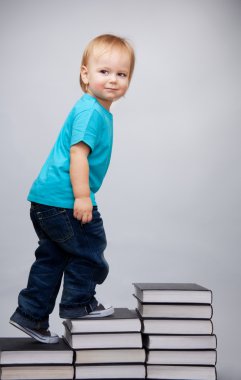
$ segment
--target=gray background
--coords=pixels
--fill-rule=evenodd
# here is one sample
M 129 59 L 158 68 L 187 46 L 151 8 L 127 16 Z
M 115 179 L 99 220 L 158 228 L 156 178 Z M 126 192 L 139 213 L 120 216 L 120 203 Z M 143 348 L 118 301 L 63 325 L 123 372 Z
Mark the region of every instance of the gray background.
M 136 49 L 137 63 L 132 83 L 126 97 L 112 106 L 115 123 L 114 151 L 109 172 L 97 199 L 104 221 L 109 243 L 106 256 L 111 268 L 109 278 L 98 290 L 98 297 L 117 306 L 135 307 L 132 282 L 195 282 L 212 289 L 214 296 L 214 329 L 218 339 L 218 365 L 219 379 L 241 380 L 240 275 L 241 220 L 240 213 L 240 174 L 241 152 L 240 146 L 241 76 L 241 1 L 236 1 L 110 0 L 66 1 L 2 0 L 0 4 L 1 60 L 0 83 L 1 93 L 0 128 L 1 140 L 1 271 L 0 275 L 1 313 L 0 336 L 23 336 L 8 324 L 9 317 L 15 308 L 19 290 L 25 287 L 37 240 L 29 219 L 29 205 L 26 198 L 29 189 L 48 153 L 70 108 L 81 95 L 78 83 L 79 67 L 82 51 L 91 38 L 103 33 L 114 33 L 129 38 Z M 57 305 L 50 321 L 53 330 L 61 334 L 63 330 Z

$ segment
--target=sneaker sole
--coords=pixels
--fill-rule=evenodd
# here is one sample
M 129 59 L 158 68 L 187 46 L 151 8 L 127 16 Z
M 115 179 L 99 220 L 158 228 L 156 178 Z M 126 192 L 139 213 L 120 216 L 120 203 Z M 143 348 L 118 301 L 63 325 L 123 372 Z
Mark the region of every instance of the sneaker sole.
M 114 308 L 110 307 L 110 308 L 104 310 L 98 311 L 94 311 L 86 315 L 81 317 L 81 319 L 88 318 L 100 318 L 109 316 L 113 314 L 114 314 Z
M 59 342 L 59 337 L 57 336 L 53 337 L 49 337 L 43 338 L 36 334 L 31 330 L 26 327 L 23 327 L 15 322 L 10 320 L 9 323 L 12 325 L 25 333 L 36 340 L 42 343 L 50 344 L 54 344 Z

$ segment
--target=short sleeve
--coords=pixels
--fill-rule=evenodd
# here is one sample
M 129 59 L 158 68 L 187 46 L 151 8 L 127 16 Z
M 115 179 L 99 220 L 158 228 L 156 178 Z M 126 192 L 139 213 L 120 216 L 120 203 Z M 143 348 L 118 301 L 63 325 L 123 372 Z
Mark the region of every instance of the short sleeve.
M 89 146 L 93 150 L 95 146 L 100 132 L 101 124 L 101 119 L 97 111 L 93 109 L 85 110 L 78 113 L 74 118 L 72 128 L 72 132 L 70 144 L 71 146 L 80 142 L 83 142 Z

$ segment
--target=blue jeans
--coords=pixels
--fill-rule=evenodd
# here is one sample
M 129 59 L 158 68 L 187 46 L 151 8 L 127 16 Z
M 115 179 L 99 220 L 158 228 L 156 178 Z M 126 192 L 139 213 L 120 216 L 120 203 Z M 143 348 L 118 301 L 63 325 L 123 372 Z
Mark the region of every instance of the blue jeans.
M 39 239 L 39 245 L 35 252 L 36 259 L 30 270 L 27 287 L 19 293 L 18 302 L 18 307 L 11 318 L 26 327 L 33 328 L 49 328 L 49 314 L 53 311 L 63 276 L 63 290 L 59 309 L 61 318 L 77 318 L 87 314 L 96 307 L 97 301 L 94 296 L 96 284 L 101 284 L 107 276 L 109 269 L 103 253 L 107 245 L 103 222 L 96 205 L 93 209 L 93 220 L 89 223 L 83 224 L 73 217 L 73 210 L 31 203 L 30 215 L 32 222 Z

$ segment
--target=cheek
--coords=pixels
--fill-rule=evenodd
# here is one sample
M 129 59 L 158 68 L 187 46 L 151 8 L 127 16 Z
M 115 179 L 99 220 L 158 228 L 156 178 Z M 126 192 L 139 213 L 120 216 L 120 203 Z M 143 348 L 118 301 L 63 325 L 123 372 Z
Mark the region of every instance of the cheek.
M 96 90 L 101 90 L 103 86 L 103 81 L 99 80 L 100 81 L 95 81 L 94 86 Z
M 127 91 L 126 90 L 128 89 L 129 85 L 129 83 L 123 83 L 122 86 L 123 90 Z

